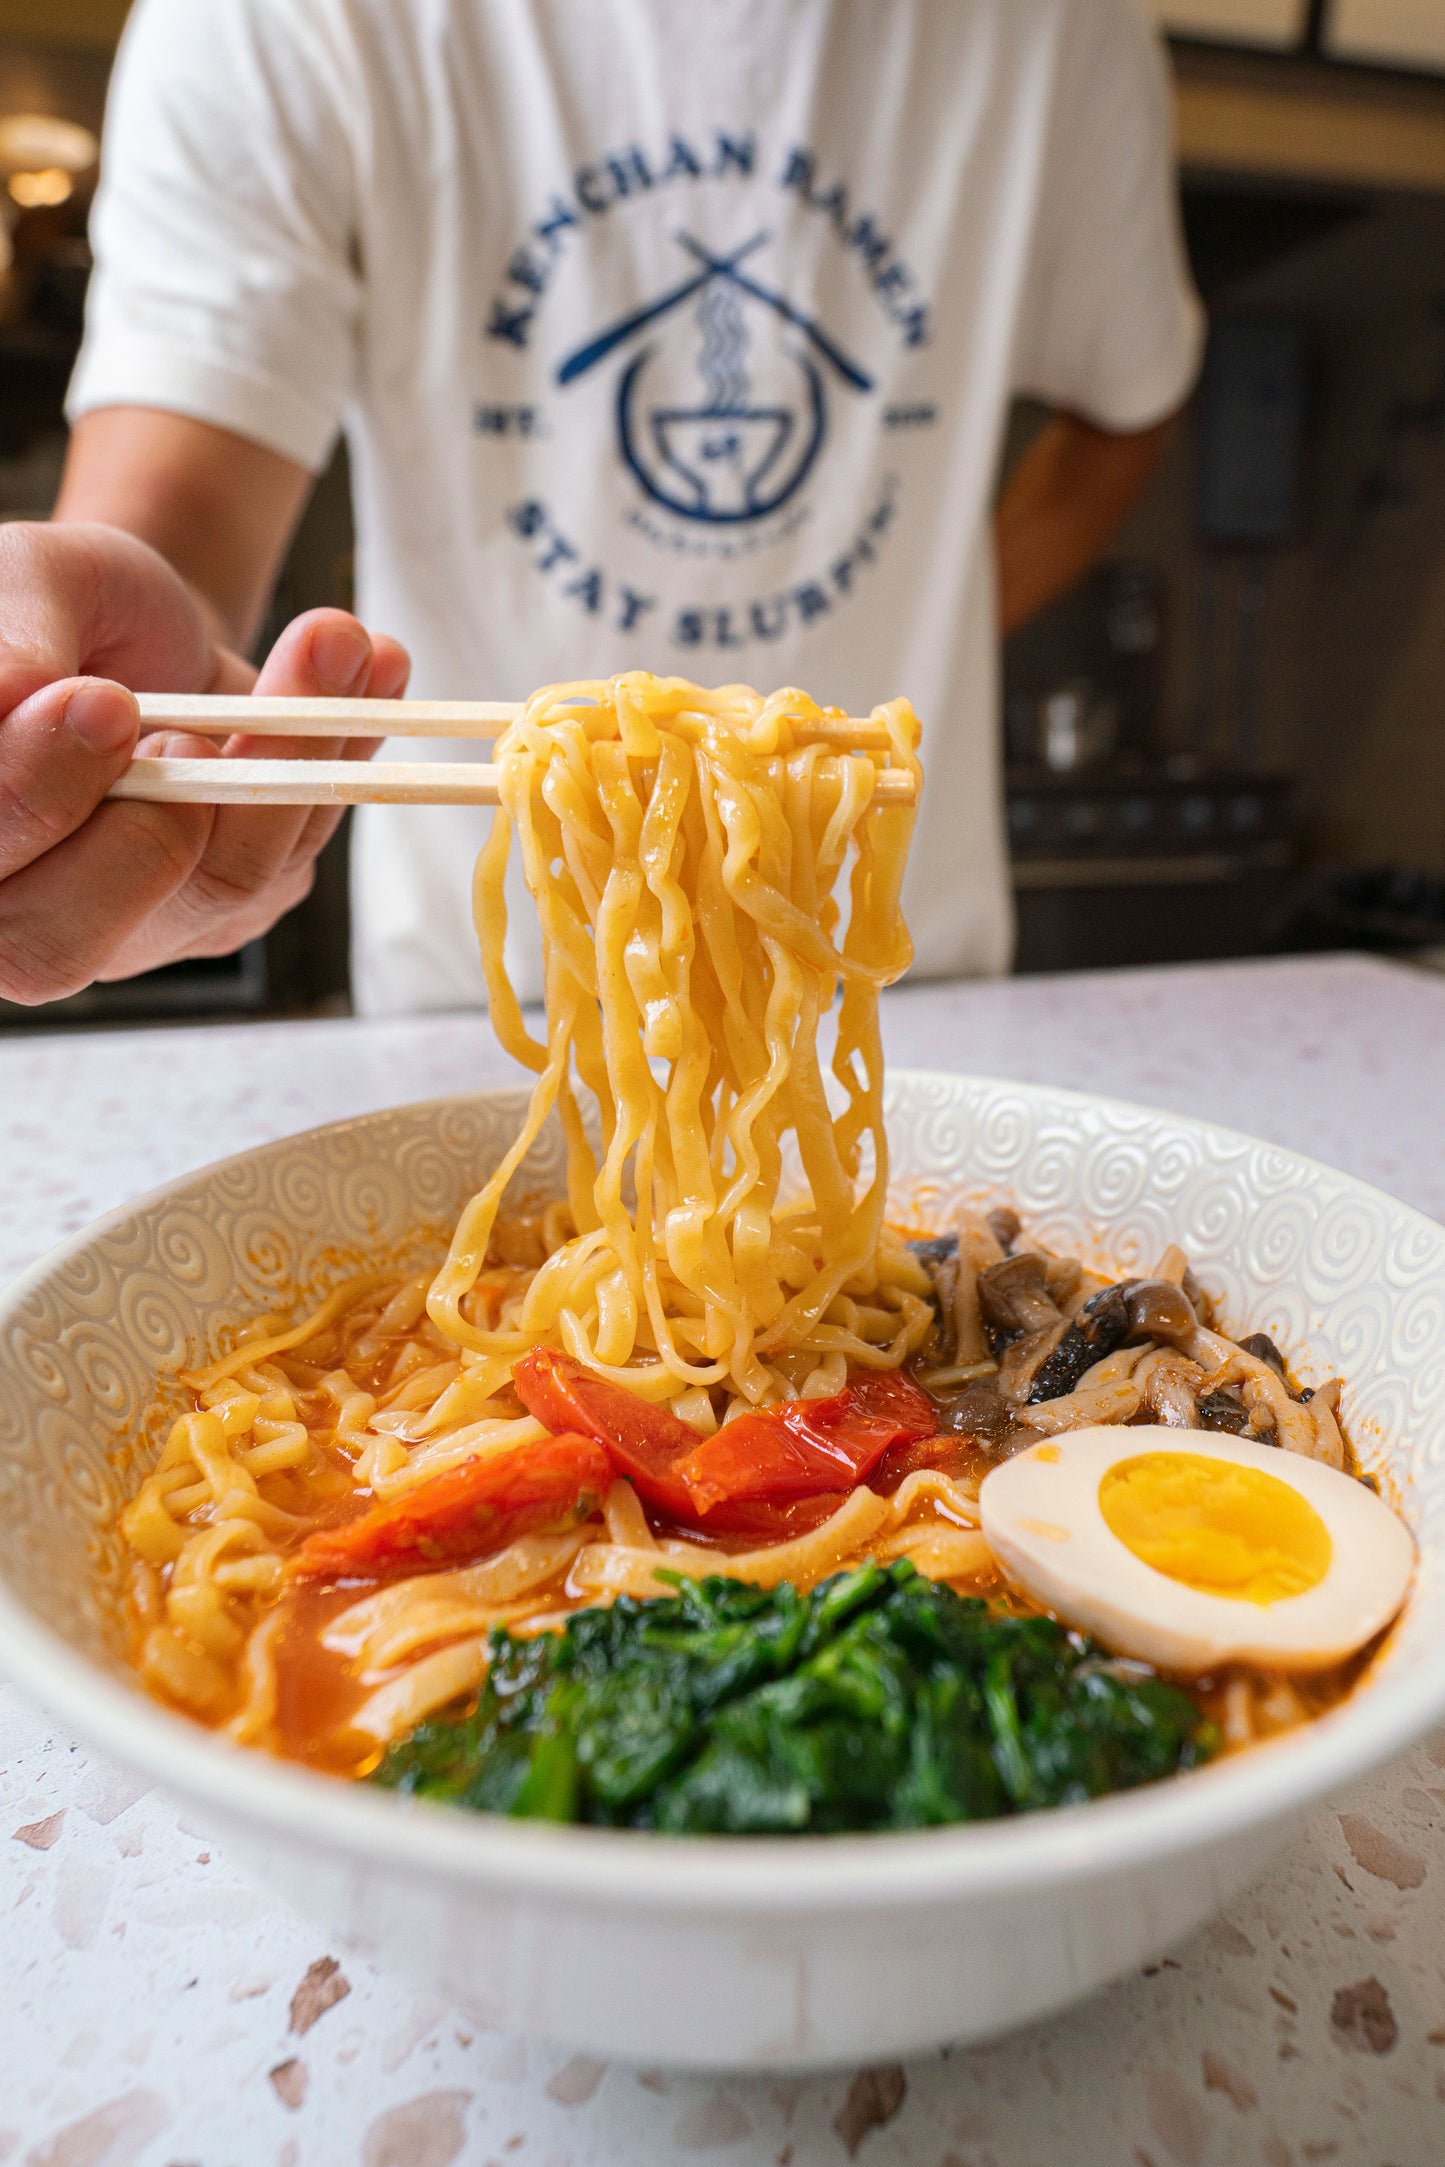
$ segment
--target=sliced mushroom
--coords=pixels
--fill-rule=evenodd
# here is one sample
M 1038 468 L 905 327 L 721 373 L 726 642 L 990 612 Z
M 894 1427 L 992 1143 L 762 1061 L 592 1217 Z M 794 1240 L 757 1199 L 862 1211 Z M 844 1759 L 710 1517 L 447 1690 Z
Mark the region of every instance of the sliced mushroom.
M 1192 1271 L 1186 1268 L 1182 1286 L 1182 1290 L 1201 1321 L 1207 1325 L 1213 1320 L 1213 1307 L 1210 1298 Z
M 1044 1259 L 1036 1254 L 1020 1254 L 989 1266 L 977 1275 L 977 1297 L 982 1317 L 997 1354 L 1014 1338 L 1042 1331 L 1062 1322 L 1062 1313 L 1048 1292 Z
M 1020 1416 L 1029 1430 L 1049 1435 L 1098 1424 L 1127 1423 L 1138 1412 L 1141 1402 L 1140 1390 L 1131 1377 L 1120 1377 L 1113 1381 L 1081 1387 L 1072 1393 L 1041 1404 L 1031 1404 Z
M 1310 1397 L 1307 1410 L 1316 1432 L 1317 1449 L 1314 1456 L 1335 1468 L 1344 1469 L 1346 1458 L 1344 1440 L 1338 1424 L 1338 1410 L 1341 1387 L 1339 1379 L 1332 1379 L 1316 1389 Z
M 957 1263 L 952 1302 L 952 1322 L 955 1363 L 962 1365 L 987 1358 L 994 1352 L 980 1307 L 978 1281 L 980 1273 L 1004 1262 L 1002 1249 L 988 1224 L 976 1214 L 966 1213 L 960 1216 L 955 1242 Z
M 955 1390 L 936 1392 L 940 1435 L 968 1436 L 990 1447 L 1000 1444 L 1009 1436 L 1016 1423 L 1017 1411 L 999 1392 L 995 1379 L 991 1377 L 973 1381 Z
M 985 1215 L 986 1222 L 1004 1256 L 1009 1254 L 1021 1231 L 1021 1221 L 1018 1213 L 1011 1208 L 1001 1206 L 989 1210 Z
M 1030 1430 L 1053 1434 L 1098 1423 L 1120 1423 L 1130 1421 L 1140 1408 L 1142 1395 L 1134 1373 L 1149 1351 L 1144 1346 L 1126 1346 L 1093 1363 L 1072 1392 L 1044 1402 L 1031 1402 L 1018 1417 Z
M 1060 1397 L 1072 1391 L 1097 1358 L 1097 1352 L 1083 1335 L 1078 1322 L 1074 1320 L 1036 1372 L 1030 1397 L 1034 1402 L 1039 1403 Z
M 1044 1266 L 1047 1291 L 1061 1308 L 1065 1310 L 1084 1279 L 1083 1267 L 1077 1258 L 1052 1251 L 1026 1235 L 1019 1235 L 1008 1250 L 1011 1257 L 1030 1255 L 1038 1257 Z M 1100 1280 L 1096 1285 L 1108 1283 Z
M 1235 1343 L 1211 1328 L 1201 1324 L 1184 1349 L 1208 1374 L 1221 1367 L 1238 1353 Z
M 1163 1426 L 1184 1429 L 1198 1428 L 1197 1395 L 1204 1376 L 1198 1365 L 1172 1347 L 1150 1349 L 1133 1374 L 1141 1390 L 1143 1407 Z M 1246 1422 L 1247 1417 L 1241 1403 L 1240 1419 Z
M 1285 1360 L 1270 1336 L 1262 1332 L 1256 1332 L 1237 1342 L 1242 1351 L 1266 1363 L 1288 1384 Z
M 1077 1285 L 1066 1295 L 1061 1288 L 1051 1286 L 1049 1292 L 1069 1319 L 1077 1319 L 1090 1300 L 1107 1289 L 1111 1282 L 1099 1274 L 1080 1265 Z
M 1101 1356 L 1110 1352 L 1122 1342 L 1132 1328 L 1133 1319 L 1129 1304 L 1129 1282 L 1107 1284 L 1087 1300 L 1080 1323 Z
M 1184 1251 L 1177 1245 L 1171 1244 L 1164 1253 L 1152 1277 L 1180 1286 L 1201 1319 L 1207 1323 L 1212 1313 L 1208 1299 L 1192 1271 Z
M 908 1245 L 910 1252 L 924 1267 L 937 1317 L 931 1350 L 942 1363 L 953 1359 L 953 1305 L 958 1273 L 956 1236 L 947 1236 L 924 1242 L 915 1242 Z
M 1250 1417 L 1241 1394 L 1231 1388 L 1220 1388 L 1198 1396 L 1196 1403 L 1196 1426 L 1204 1430 L 1239 1435 L 1250 1434 Z
M 1238 1347 L 1210 1381 L 1212 1387 L 1237 1384 L 1250 1415 L 1251 1428 L 1257 1436 L 1272 1431 L 1276 1442 L 1282 1447 L 1311 1458 L 1325 1458 L 1331 1448 L 1328 1439 L 1322 1443 L 1308 1408 L 1296 1401 L 1272 1366 Z
M 1133 1379 L 1140 1365 L 1151 1351 L 1143 1345 L 1125 1345 L 1097 1362 L 1085 1374 L 1081 1381 L 1081 1389 L 1094 1389 L 1104 1386 L 1112 1387 L 1116 1382 Z
M 1087 1299 L 1046 1363 L 1041 1367 L 1030 1396 L 1035 1403 L 1050 1400 L 1073 1391 L 1090 1368 L 1124 1341 L 1129 1334 L 1132 1323 L 1125 1286 L 1106 1286 Z
M 1128 1306 L 1131 1331 L 1183 1348 L 1199 1328 L 1199 1320 L 1183 1288 L 1170 1282 L 1156 1279 L 1125 1281 L 1121 1289 Z
M 1050 1391 L 1037 1389 L 1041 1375 L 1049 1366 L 1066 1335 L 1076 1330 L 1061 1318 L 1056 1324 L 1012 1342 L 1000 1358 L 998 1374 L 998 1389 L 1005 1399 L 1020 1407 L 1033 1398 L 1042 1399 L 1057 1396 Z

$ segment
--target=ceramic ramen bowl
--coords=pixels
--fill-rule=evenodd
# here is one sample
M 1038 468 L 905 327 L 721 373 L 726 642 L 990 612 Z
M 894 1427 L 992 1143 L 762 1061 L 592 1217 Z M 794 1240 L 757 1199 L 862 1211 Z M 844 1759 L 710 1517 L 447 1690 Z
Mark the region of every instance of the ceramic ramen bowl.
M 120 1629 L 124 1561 L 115 1518 L 159 1441 L 140 1434 L 159 1374 L 207 1359 L 244 1318 L 320 1291 L 370 1258 L 438 1253 L 460 1206 L 516 1133 L 525 1099 L 517 1092 L 418 1104 L 281 1141 L 173 1182 L 61 1245 L 0 1298 L 0 1658 L 22 1687 L 95 1745 L 184 1798 L 237 1855 L 354 1950 L 413 1974 L 488 2025 L 654 2062 L 784 2068 L 864 2061 L 992 2034 L 1069 2002 L 1184 1936 L 1262 1867 L 1300 1810 L 1405 1745 L 1445 1710 L 1445 1231 L 1380 1193 L 1283 1150 L 1187 1120 L 1048 1088 L 902 1072 L 887 1087 L 897 1195 L 911 1223 L 940 1225 L 963 1201 L 1012 1200 L 1033 1233 L 1115 1273 L 1151 1266 L 1172 1239 L 1182 1243 L 1229 1331 L 1269 1330 L 1308 1383 L 1341 1374 L 1348 1434 L 1415 1532 L 1421 1559 L 1409 1605 L 1359 1690 L 1310 1728 L 1190 1775 L 1080 1807 L 925 1833 L 793 1840 L 690 1839 L 496 1820 L 321 1778 L 226 1743 L 148 1700 L 125 1665 Z M 547 1135 L 520 1178 L 520 1193 L 560 1186 L 560 1142 Z

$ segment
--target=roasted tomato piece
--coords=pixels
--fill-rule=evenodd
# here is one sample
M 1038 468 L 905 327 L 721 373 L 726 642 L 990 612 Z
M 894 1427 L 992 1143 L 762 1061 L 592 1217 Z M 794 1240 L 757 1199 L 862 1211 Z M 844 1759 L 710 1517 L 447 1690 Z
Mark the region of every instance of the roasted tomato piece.
M 891 1447 L 933 1435 L 938 1427 L 936 1406 L 920 1388 L 895 1372 L 861 1372 L 834 1396 L 781 1403 L 736 1418 L 711 1437 L 553 1348 L 538 1347 L 514 1369 L 514 1386 L 528 1410 L 548 1428 L 579 1430 L 607 1447 L 618 1473 L 630 1478 L 646 1503 L 679 1526 L 771 1540 L 820 1524 L 826 1513 L 794 1513 L 790 1522 L 779 1517 L 784 1502 L 830 1496 L 835 1504 L 864 1478 Z
M 559 1434 L 496 1456 L 467 1461 L 434 1477 L 394 1501 L 377 1505 L 357 1519 L 313 1533 L 301 1546 L 291 1568 L 301 1577 L 378 1578 L 471 1562 L 495 1552 L 519 1536 L 577 1525 L 602 1501 L 613 1477 L 611 1457 L 593 1438 L 578 1434 Z
M 674 1469 L 699 1511 L 707 1517 L 723 1506 L 754 1499 L 774 1500 L 850 1490 L 865 1480 L 889 1448 L 935 1434 L 938 1416 L 932 1400 L 918 1386 L 894 1372 L 863 1372 L 852 1378 L 840 1393 L 825 1398 L 782 1402 L 737 1418 L 700 1443 Z
M 608 1450 L 617 1473 L 631 1480 L 643 1500 L 667 1516 L 688 1525 L 696 1524 L 696 1508 L 689 1490 L 674 1474 L 675 1464 L 698 1446 L 701 1433 L 663 1407 L 655 1406 L 564 1353 L 542 1345 L 530 1351 L 514 1368 L 513 1385 L 522 1403 L 548 1430 L 577 1432 L 594 1439 Z

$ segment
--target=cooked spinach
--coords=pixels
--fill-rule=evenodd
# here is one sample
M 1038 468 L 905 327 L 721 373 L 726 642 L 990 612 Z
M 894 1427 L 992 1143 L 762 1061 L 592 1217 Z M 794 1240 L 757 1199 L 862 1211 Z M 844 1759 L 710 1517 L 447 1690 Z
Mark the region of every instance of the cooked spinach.
M 428 1721 L 388 1752 L 372 1780 L 399 1791 L 511 1815 L 678 1832 L 756 1834 L 918 1828 L 1068 1803 L 1136 1785 L 1194 1766 L 1215 1750 L 1216 1734 L 1184 1691 L 1132 1665 L 1114 1665 L 1098 1646 L 1043 1617 L 1012 1615 L 926 1579 L 903 1561 L 840 1573 L 805 1596 L 787 1584 L 768 1590 L 727 1579 L 675 1580 L 676 1594 L 576 1612 L 562 1632 L 522 1640 L 496 1628 L 488 1681 L 470 1713 Z

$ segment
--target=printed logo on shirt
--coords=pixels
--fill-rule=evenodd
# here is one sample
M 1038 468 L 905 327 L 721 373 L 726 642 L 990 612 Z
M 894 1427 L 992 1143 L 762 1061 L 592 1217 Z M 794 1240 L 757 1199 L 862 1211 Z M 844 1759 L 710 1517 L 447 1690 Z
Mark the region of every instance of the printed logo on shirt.
M 740 267 L 770 238 L 762 231 L 724 256 L 715 255 L 692 235 L 679 231 L 676 242 L 701 268 L 570 353 L 556 372 L 562 388 L 622 351 L 636 349 L 621 371 L 616 396 L 617 437 L 621 458 L 648 496 L 680 518 L 721 525 L 763 519 L 783 506 L 807 476 L 827 434 L 827 402 L 823 367 L 857 391 L 871 392 L 874 380 L 807 314 Z M 660 352 L 655 333 L 670 334 L 669 320 L 695 300 L 701 400 L 678 405 L 650 388 Z M 748 363 L 750 332 L 744 309 L 749 302 L 787 328 L 775 344 L 790 377 L 789 394 L 770 401 L 755 396 Z
M 937 416 L 929 401 L 886 402 L 878 363 L 858 346 L 884 330 L 903 353 L 928 345 L 931 313 L 913 272 L 872 212 L 854 209 L 843 181 L 823 186 L 813 152 L 793 146 L 770 162 L 753 135 L 718 132 L 709 148 L 674 134 L 663 157 L 649 159 L 638 145 L 580 168 L 512 255 L 486 321 L 487 338 L 524 356 L 530 386 L 545 382 L 549 396 L 477 407 L 476 427 L 485 438 L 558 439 L 566 434 L 579 385 L 605 386 L 626 526 L 656 551 L 728 560 L 786 545 L 809 516 L 809 484 L 821 474 L 840 421 L 886 431 L 926 429 Z M 775 638 L 846 603 L 892 525 L 901 484 L 888 471 L 858 506 L 849 532 L 831 538 L 816 572 L 726 606 L 673 604 L 668 634 L 674 645 L 732 647 Z M 676 269 L 559 353 L 548 351 L 544 303 L 598 222 L 626 212 L 656 215 L 663 208 Z M 623 576 L 613 549 L 606 565 L 587 562 L 561 505 L 537 494 L 509 506 L 508 525 L 564 599 L 628 631 L 661 605 L 640 552 Z M 856 281 L 852 328 L 826 321 L 807 296 L 791 290 L 777 228 L 787 218 L 794 262 L 800 231 L 819 248 L 840 248 Z M 749 189 L 765 219 L 739 241 L 708 230 L 725 223 L 735 237 L 738 187 Z

